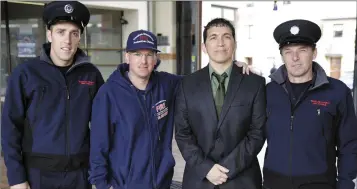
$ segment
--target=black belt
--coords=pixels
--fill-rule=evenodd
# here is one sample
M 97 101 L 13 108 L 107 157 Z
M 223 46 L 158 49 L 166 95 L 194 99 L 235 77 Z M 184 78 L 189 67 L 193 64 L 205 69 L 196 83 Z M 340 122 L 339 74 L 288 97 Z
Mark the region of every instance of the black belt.
M 34 168 L 46 171 L 71 171 L 78 170 L 84 168 L 88 168 L 89 166 L 89 153 L 84 153 L 73 155 L 68 156 L 64 155 L 42 154 L 38 153 L 23 153 L 24 160 L 26 167 L 30 168 Z

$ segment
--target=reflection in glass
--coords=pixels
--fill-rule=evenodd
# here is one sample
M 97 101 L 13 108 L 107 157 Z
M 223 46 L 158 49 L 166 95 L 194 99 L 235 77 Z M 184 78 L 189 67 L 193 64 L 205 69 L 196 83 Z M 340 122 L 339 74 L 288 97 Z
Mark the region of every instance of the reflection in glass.
M 122 50 L 122 25 L 120 20 L 122 15 L 122 11 L 106 10 L 100 9 L 90 8 L 91 16 L 90 21 L 87 26 L 86 31 L 86 37 L 82 36 L 81 41 L 81 46 L 88 54 L 91 58 L 92 62 L 99 65 L 117 65 L 122 62 L 122 53 L 119 52 Z M 85 40 L 87 40 L 86 46 L 84 45 Z

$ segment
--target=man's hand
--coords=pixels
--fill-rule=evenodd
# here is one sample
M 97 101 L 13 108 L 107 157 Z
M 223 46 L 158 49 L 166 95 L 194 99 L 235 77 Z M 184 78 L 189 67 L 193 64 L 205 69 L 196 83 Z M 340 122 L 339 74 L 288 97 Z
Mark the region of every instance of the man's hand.
M 28 183 L 26 182 L 23 183 L 11 186 L 10 189 L 30 189 L 30 187 Z
M 247 63 L 238 61 L 236 60 L 234 60 L 234 63 L 239 67 L 244 67 L 242 68 L 243 70 L 243 74 L 245 74 L 249 75 L 250 69 Z
M 212 184 L 217 185 L 223 184 L 223 183 L 227 181 L 228 176 L 225 174 L 229 172 L 229 170 L 228 169 L 218 164 L 215 164 L 212 168 L 208 173 L 206 177 Z

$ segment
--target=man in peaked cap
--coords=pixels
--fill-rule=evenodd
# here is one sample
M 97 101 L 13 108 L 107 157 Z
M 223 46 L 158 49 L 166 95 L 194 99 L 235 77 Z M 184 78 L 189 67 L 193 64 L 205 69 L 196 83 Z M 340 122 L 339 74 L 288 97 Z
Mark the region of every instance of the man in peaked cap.
M 357 122 L 350 89 L 341 81 L 327 76 L 322 67 L 314 60 L 317 55 L 316 44 L 321 36 L 321 31 L 318 25 L 308 20 L 291 20 L 281 24 L 274 30 L 274 37 L 279 46 L 280 53 L 284 64 L 270 76 L 272 81 L 267 86 L 267 111 L 268 117 L 266 125 L 267 147 L 263 171 L 264 177 L 264 188 L 269 189 L 355 189 L 354 179 L 357 175 Z
M 88 9 L 82 4 L 76 1 L 55 1 L 45 5 L 43 15 L 43 19 L 47 27 L 47 38 L 49 43 L 44 44 L 40 56 L 29 61 L 21 64 L 15 69 L 9 79 L 5 102 L 1 121 L 2 133 L 2 145 L 7 172 L 8 180 L 11 189 L 68 189 L 91 189 L 88 179 L 89 155 L 89 122 L 91 115 L 91 107 L 93 98 L 104 81 L 100 72 L 94 65 L 90 63 L 89 59 L 79 47 L 81 34 L 88 23 L 90 15 Z

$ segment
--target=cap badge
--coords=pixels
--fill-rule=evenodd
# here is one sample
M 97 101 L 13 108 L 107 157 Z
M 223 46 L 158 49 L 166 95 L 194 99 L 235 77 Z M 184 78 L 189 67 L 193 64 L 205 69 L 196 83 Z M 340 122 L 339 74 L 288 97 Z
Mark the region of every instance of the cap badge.
M 297 26 L 292 26 L 290 29 L 290 33 L 294 35 L 295 35 L 299 33 L 299 27 Z
M 70 4 L 68 4 L 64 6 L 64 11 L 69 14 L 73 12 L 74 9 L 73 8 Z
M 141 33 L 137 35 L 133 38 L 134 42 L 133 42 L 134 44 L 141 43 L 147 43 L 154 44 L 154 40 L 149 34 L 145 33 Z

